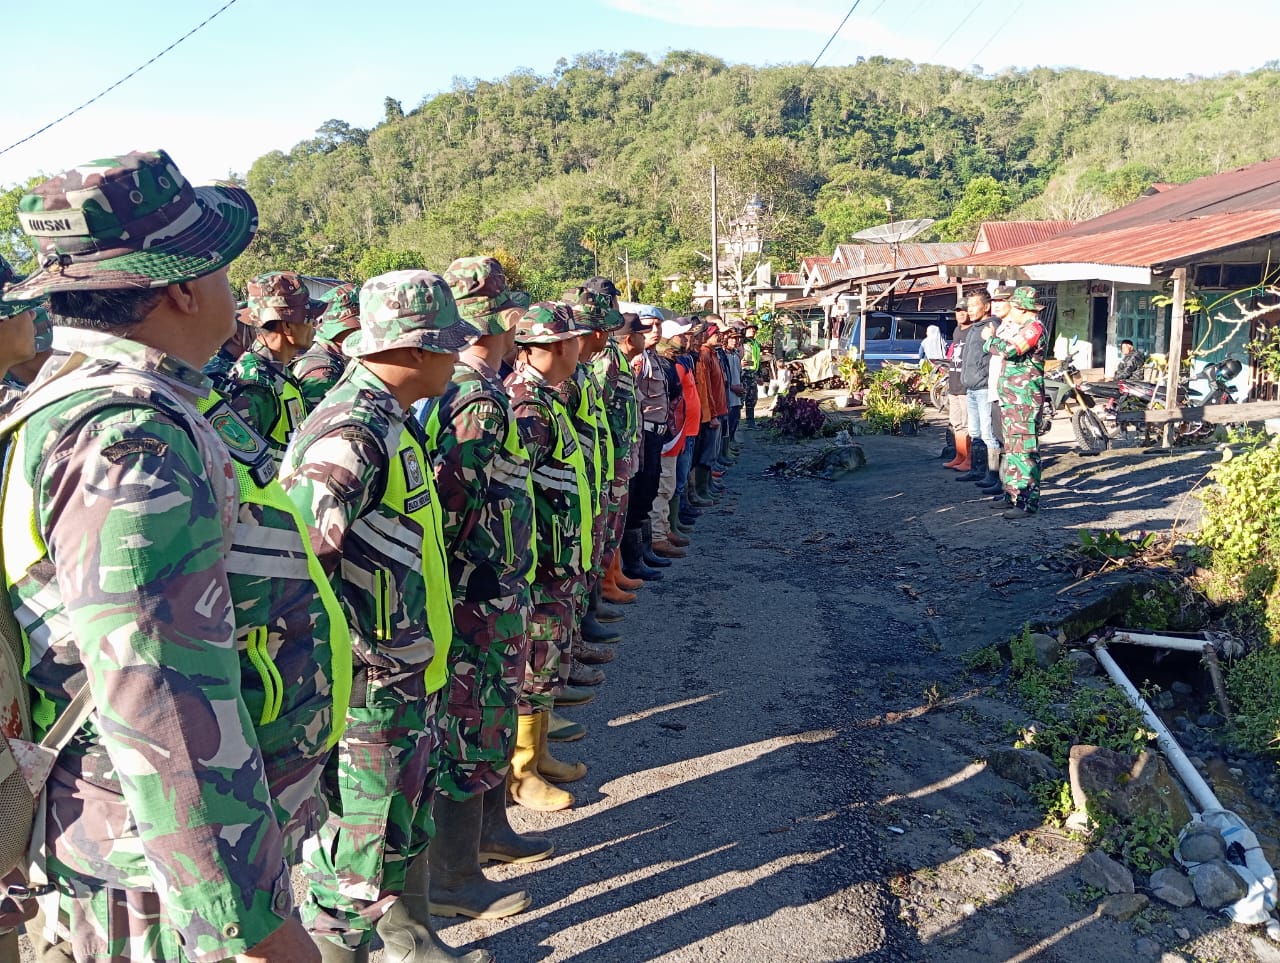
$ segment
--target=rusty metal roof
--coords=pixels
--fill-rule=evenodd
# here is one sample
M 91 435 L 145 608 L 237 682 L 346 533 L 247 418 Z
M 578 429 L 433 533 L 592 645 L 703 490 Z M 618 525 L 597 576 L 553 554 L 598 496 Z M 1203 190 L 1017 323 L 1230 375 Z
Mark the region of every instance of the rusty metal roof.
M 835 279 L 840 280 L 897 269 L 913 268 L 939 264 L 953 258 L 964 257 L 974 249 L 970 242 L 951 243 L 900 243 L 895 245 L 886 243 L 848 244 L 838 245 L 833 260 L 838 262 L 839 272 Z
M 1234 247 L 1280 235 L 1280 157 L 1257 164 L 1154 191 L 1117 210 L 1082 223 L 1046 241 L 950 260 L 947 266 L 967 268 L 1024 268 L 1027 276 L 1047 280 L 1066 280 L 1068 275 L 1102 277 L 1110 274 L 1117 280 L 1149 278 L 1150 270 L 1190 261 Z
M 985 222 L 980 226 L 974 248 L 974 254 L 1025 246 L 1045 241 L 1070 229 L 1076 225 L 1076 221 L 1066 220 L 1048 220 L 1034 221 L 1025 220 L 1021 221 Z
M 775 282 L 777 287 L 800 286 L 803 284 L 802 277 L 799 272 L 779 272 Z
M 976 255 L 947 262 L 952 267 L 987 266 L 1018 267 L 1066 263 L 1150 268 L 1180 262 L 1246 243 L 1280 234 L 1280 209 L 1272 210 L 1221 213 L 1192 219 L 1153 224 L 1144 223 L 1082 236 L 1064 234 L 1045 242 Z

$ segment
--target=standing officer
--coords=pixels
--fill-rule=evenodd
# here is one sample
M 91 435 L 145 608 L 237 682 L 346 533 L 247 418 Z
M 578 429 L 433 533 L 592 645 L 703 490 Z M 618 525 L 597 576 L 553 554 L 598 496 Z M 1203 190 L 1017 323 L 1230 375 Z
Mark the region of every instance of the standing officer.
M 34 358 L 37 354 L 36 333 L 37 310 L 43 311 L 40 299 L 0 301 L 0 385 L 0 414 L 6 413 L 20 399 L 25 388 L 25 381 L 12 374 L 11 369 Z M 20 280 L 6 260 L 0 256 L 0 291 Z M 45 311 L 46 325 L 48 316 Z
M 314 314 L 319 302 L 313 302 L 301 278 L 293 272 L 269 272 L 248 282 L 248 316 L 258 332 L 253 343 L 235 364 L 230 377 L 229 395 L 233 406 L 254 429 L 268 440 L 277 467 L 293 432 L 305 417 L 308 410 L 301 388 L 289 371 L 289 366 L 296 356 L 311 347 L 315 333 Z
M 359 329 L 359 286 L 345 282 L 325 292 L 318 300 L 325 306 L 319 317 L 313 343 L 309 348 L 294 357 L 289 366 L 290 373 L 299 388 L 308 411 L 313 410 L 338 381 L 346 369 L 347 359 L 342 350 L 342 344 L 351 333 Z
M 40 248 L 43 269 L 4 293 L 8 301 L 47 295 L 60 326 L 74 329 L 77 350 L 25 400 L 22 424 L 8 440 L 11 457 L 3 479 L 6 514 L 3 553 L 10 598 L 27 642 L 35 735 L 42 738 L 56 719 L 94 718 L 60 754 L 46 787 L 47 871 L 56 889 L 44 900 L 45 938 L 68 941 L 76 958 L 109 961 L 312 960 L 315 953 L 293 913 L 288 861 L 290 838 L 310 830 L 316 811 L 306 803 L 333 735 L 333 701 L 346 705 L 337 680 L 349 658 L 318 600 L 324 585 L 278 486 L 263 441 L 218 402 L 199 368 L 232 333 L 235 307 L 226 269 L 256 233 L 256 210 L 247 193 L 232 187 L 193 188 L 162 150 L 90 162 L 47 181 L 21 199 L 18 218 Z
M 397 271 L 371 279 L 361 289 L 361 329 L 343 344 L 352 365 L 298 432 L 286 456 L 281 481 L 306 520 L 321 564 L 336 582 L 350 622 L 355 670 L 346 733 L 326 772 L 331 816 L 306 849 L 309 896 L 303 913 L 326 963 L 365 960 L 375 926 L 393 963 L 421 963 L 452 957 L 432 931 L 425 887 L 407 891 L 404 878 L 409 861 L 426 847 L 431 829 L 430 805 L 438 745 L 437 693 L 445 683 L 447 652 L 453 632 L 449 578 L 440 525 L 440 512 L 423 431 L 409 411 L 416 401 L 444 393 L 460 349 L 475 339 L 475 330 L 459 317 L 450 289 L 438 275 L 424 271 Z M 487 952 L 477 951 L 462 957 L 470 963 L 492 960 Z
M 1036 416 L 1042 403 L 1046 331 L 1037 314 L 1043 305 L 1038 302 L 1035 287 L 1024 286 L 1015 289 L 1010 301 L 1012 319 L 1019 325 L 1008 338 L 998 336 L 994 322 L 985 326 L 987 351 L 1005 360 L 998 382 L 1006 453 L 1002 478 L 1008 507 L 1002 516 L 1009 519 L 1024 518 L 1037 512 L 1040 492 L 1041 468 L 1036 423 Z
M 520 702 L 517 740 L 510 776 L 510 794 L 516 803 L 541 812 L 571 808 L 575 797 L 548 782 L 570 782 L 585 776 L 586 765 L 565 763 L 551 756 L 546 744 L 550 711 L 558 692 L 563 689 L 583 580 L 592 555 L 593 494 L 577 431 L 559 392 L 577 369 L 582 330 L 577 326 L 573 309 L 568 304 L 540 302 L 529 307 L 516 326 L 516 342 L 520 349 L 515 369 L 506 382 L 521 439 L 530 458 L 535 513 L 536 565 L 532 587 L 533 608 L 529 623 L 529 654 Z
M 761 347 L 756 337 L 759 328 L 753 323 L 745 324 L 742 348 L 741 375 L 744 392 L 742 399 L 747 429 L 752 431 L 755 427 L 755 409 L 758 399 L 758 378 L 761 362 Z
M 433 812 L 437 830 L 429 848 L 431 912 L 436 915 L 499 918 L 523 911 L 531 901 L 523 890 L 490 882 L 479 869 L 481 852 L 507 862 L 531 862 L 551 855 L 550 840 L 517 835 L 506 819 L 506 780 L 517 722 L 517 705 L 527 659 L 527 622 L 532 604 L 530 585 L 533 567 L 533 505 L 529 461 L 498 368 L 514 346 L 515 324 L 525 311 L 513 302 L 500 262 L 490 256 L 455 259 L 445 274 L 463 318 L 481 333 L 477 341 L 463 350 L 446 393 L 424 410 L 429 452 L 433 453 L 454 602 L 454 636 L 449 651 L 449 682 L 441 714 L 442 747 Z M 409 870 L 412 878 L 423 857 Z

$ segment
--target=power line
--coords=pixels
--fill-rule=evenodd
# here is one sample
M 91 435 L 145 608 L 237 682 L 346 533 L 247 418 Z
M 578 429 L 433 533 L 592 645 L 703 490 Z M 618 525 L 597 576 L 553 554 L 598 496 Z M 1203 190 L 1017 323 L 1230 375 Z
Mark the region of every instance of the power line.
M 836 38 L 856 9 L 862 0 L 854 0 L 854 2 L 836 29 L 823 47 L 810 66 L 810 70 L 814 69 L 832 43 Z
M 127 81 L 159 59 L 197 32 L 238 1 L 228 0 L 221 7 L 192 29 L 135 69 L 88 100 L 23 138 L 0 150 L 0 156 L 31 140 L 94 103 Z
M 1003 20 L 998 28 L 969 60 L 969 64 L 976 64 L 980 55 L 984 52 L 1007 27 L 1011 21 L 1015 19 L 1017 15 L 1025 4 L 1027 0 L 1021 0 L 1010 15 Z
M 936 59 L 942 50 L 977 11 L 983 4 L 986 0 L 979 0 L 974 6 L 942 42 L 930 57 L 931 61 Z

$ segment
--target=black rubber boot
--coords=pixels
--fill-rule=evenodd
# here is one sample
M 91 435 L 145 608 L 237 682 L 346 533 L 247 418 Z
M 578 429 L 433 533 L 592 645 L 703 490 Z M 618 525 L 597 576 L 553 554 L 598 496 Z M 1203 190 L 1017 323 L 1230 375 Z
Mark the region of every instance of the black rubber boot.
M 480 870 L 479 856 L 484 804 L 483 795 L 477 795 L 460 802 L 438 792 L 434 798 L 432 813 L 437 828 L 426 853 L 430 864 L 429 903 L 431 915 L 448 917 L 463 916 L 476 919 L 499 919 L 522 912 L 532 902 L 524 890 L 494 883 Z
M 478 856 L 480 862 L 527 863 L 546 859 L 554 853 L 554 844 L 546 837 L 520 835 L 510 825 L 507 812 L 506 787 L 505 783 L 486 791 L 483 795 L 482 818 Z
M 664 568 L 673 565 L 671 560 L 660 556 L 653 552 L 652 543 L 652 532 L 651 523 L 647 520 L 642 523 L 641 531 L 642 535 L 642 549 L 644 562 L 651 567 Z
M 949 426 L 946 431 L 946 438 L 943 449 L 939 456 L 944 461 L 948 461 L 955 457 L 956 453 L 955 433 Z
M 384 943 L 383 960 L 387 963 L 453 963 L 458 960 L 464 963 L 494 963 L 494 956 L 486 950 L 478 949 L 467 952 L 456 951 L 441 941 L 432 928 L 429 913 L 417 920 L 411 913 L 402 897 L 393 902 L 376 924 L 376 931 Z M 426 897 L 424 893 L 421 900 L 426 904 Z M 419 857 L 425 866 L 427 860 Z
M 641 529 L 625 529 L 620 549 L 622 556 L 622 569 L 625 576 L 634 579 L 642 579 L 646 581 L 661 580 L 662 576 L 661 572 L 647 564 L 643 554 L 642 535 Z
M 602 597 L 602 587 L 597 581 L 592 593 L 592 610 L 597 621 L 601 623 L 610 623 L 624 621 L 625 613 L 619 608 L 605 601 Z
M 987 471 L 987 448 L 984 442 L 979 438 L 973 438 L 971 442 L 971 466 L 970 471 L 956 475 L 955 481 L 974 482 L 984 478 Z
M 607 628 L 599 622 L 597 615 L 598 585 L 591 594 L 588 606 L 582 620 L 581 627 L 583 641 L 594 644 L 613 644 L 621 641 L 621 635 L 617 631 Z
M 999 449 L 987 451 L 987 470 L 984 478 L 976 482 L 981 491 L 993 494 L 1002 487 L 1000 476 L 1000 465 L 1001 453 Z
M 692 484 L 692 480 L 687 480 L 686 489 L 680 493 L 679 500 L 679 513 L 682 524 L 690 526 L 696 524 L 697 518 L 702 514 L 701 509 L 695 507 L 689 500 L 689 488 Z

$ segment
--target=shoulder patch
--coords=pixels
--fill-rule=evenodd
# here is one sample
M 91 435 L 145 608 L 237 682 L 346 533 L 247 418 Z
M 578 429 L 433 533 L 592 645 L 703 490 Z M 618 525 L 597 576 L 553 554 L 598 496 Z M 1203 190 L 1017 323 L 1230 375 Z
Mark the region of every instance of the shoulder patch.
M 417 452 L 409 447 L 399 452 L 405 476 L 407 490 L 412 491 L 425 485 L 425 478 Z
M 119 462 L 129 455 L 142 454 L 152 454 L 158 457 L 163 457 L 169 449 L 169 443 L 156 438 L 143 437 L 122 440 L 108 446 L 102 450 L 102 456 L 114 464 Z
M 208 420 L 228 447 L 238 454 L 252 457 L 260 453 L 265 447 L 265 442 L 228 406 L 220 403 L 208 412 Z

